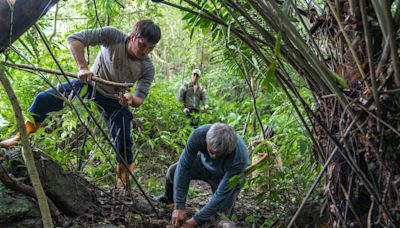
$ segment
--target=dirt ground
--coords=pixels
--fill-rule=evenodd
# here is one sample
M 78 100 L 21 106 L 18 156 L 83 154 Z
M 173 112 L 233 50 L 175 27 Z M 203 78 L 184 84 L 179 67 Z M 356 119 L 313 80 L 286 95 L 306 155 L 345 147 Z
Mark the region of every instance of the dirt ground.
M 101 192 L 97 190 L 102 204 L 102 213 L 98 215 L 94 214 L 75 219 L 68 224 L 69 227 L 79 227 L 83 224 L 88 227 L 166 227 L 173 227 L 170 222 L 171 216 L 173 209 L 158 204 L 152 199 L 163 191 L 163 186 L 165 179 L 165 173 L 169 165 L 179 158 L 175 155 L 161 157 L 161 156 L 143 155 L 138 162 L 137 170 L 141 170 L 136 173 L 139 181 L 147 193 L 159 215 L 155 215 L 154 211 L 140 192 L 137 186 L 133 188 L 133 193 L 111 191 L 113 196 L 130 206 L 150 213 L 141 215 L 137 213 Z M 257 205 L 256 198 L 254 192 L 248 189 L 247 191 L 241 191 L 234 208 L 233 214 L 228 223 L 220 224 L 221 220 L 227 221 L 227 218 L 218 217 L 200 227 L 261 227 L 264 221 L 274 213 L 270 206 L 264 205 Z M 212 196 L 211 189 L 207 183 L 200 181 L 192 181 L 190 185 L 191 189 L 187 202 L 187 206 L 192 213 L 202 208 Z M 150 193 L 146 188 L 150 179 L 155 179 L 159 189 Z M 132 199 L 136 202 L 134 206 Z M 159 164 L 158 166 L 153 164 Z
M 82 173 L 78 175 L 72 173 L 68 174 L 63 172 L 61 168 L 42 153 L 41 154 L 42 161 L 37 162 L 43 169 L 40 173 L 46 173 L 47 190 L 54 187 L 56 192 L 65 192 L 65 194 L 60 194 L 58 198 L 64 198 L 70 203 L 73 195 L 71 191 L 76 192 L 77 200 L 82 194 L 78 192 L 82 192 L 84 187 L 89 195 L 78 202 L 73 201 L 73 205 L 68 207 L 76 212 L 85 208 L 90 208 L 78 217 L 69 215 L 61 210 L 63 223 L 58 225 L 62 227 L 162 227 L 173 227 L 170 222 L 173 209 L 158 204 L 153 198 L 163 192 L 165 179 L 165 173 L 169 165 L 178 160 L 178 156 L 174 154 L 161 156 L 153 156 L 150 154 L 145 154 L 140 157 L 137 162 L 137 166 L 134 173 L 140 184 L 143 188 L 151 203 L 148 202 L 137 185 L 133 185 L 130 191 L 126 190 L 120 191 L 116 189 L 103 189 L 86 180 Z M 233 216 L 230 218 L 218 217 L 200 227 L 260 227 L 266 219 L 272 216 L 274 211 L 266 205 L 257 205 L 255 194 L 250 188 L 241 192 L 234 206 Z M 212 196 L 211 188 L 207 183 L 200 181 L 192 181 L 187 202 L 187 206 L 190 211 L 189 216 L 202 208 Z M 88 206 L 86 202 L 90 203 L 90 195 L 96 198 L 91 202 L 92 206 Z M 85 186 L 78 187 L 75 186 L 78 182 Z M 230 222 L 220 225 L 221 220 Z M 82 181 L 74 181 L 73 177 L 76 177 Z M 27 175 L 25 171 L 20 175 Z M 14 170 L 14 175 L 19 170 Z M 40 223 L 40 216 L 37 221 Z M 115 175 L 110 171 L 110 175 Z M 62 178 L 63 182 L 59 183 Z
M 171 216 L 173 209 L 157 204 L 155 201 L 151 200 L 158 214 L 158 218 L 141 193 L 140 194 L 135 187 L 132 193 L 114 191 L 112 195 L 121 201 L 121 203 L 97 190 L 101 204 L 101 212 L 92 214 L 90 213 L 80 217 L 68 220 L 63 226 L 67 227 L 101 227 L 173 227 L 170 223 Z M 241 192 L 241 193 L 235 205 L 232 219 L 224 225 L 218 224 L 226 218 L 218 218 L 214 219 L 210 222 L 203 225 L 200 227 L 259 227 L 263 224 L 265 219 L 274 212 L 265 206 L 257 206 L 254 196 L 251 192 Z M 204 206 L 211 197 L 211 191 L 209 187 L 206 183 L 199 181 L 192 181 L 191 185 L 199 192 L 196 196 L 188 197 L 187 206 L 192 213 Z M 136 210 L 148 212 L 150 214 L 138 214 Z

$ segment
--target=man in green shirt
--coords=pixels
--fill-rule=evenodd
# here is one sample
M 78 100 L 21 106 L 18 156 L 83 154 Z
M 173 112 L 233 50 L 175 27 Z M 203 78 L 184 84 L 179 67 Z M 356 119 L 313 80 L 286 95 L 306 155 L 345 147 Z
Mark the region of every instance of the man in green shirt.
M 192 73 L 191 79 L 190 83 L 184 83 L 180 88 L 178 92 L 177 99 L 178 101 L 183 103 L 184 106 L 183 111 L 189 119 L 193 116 L 191 114 L 200 112 L 200 102 L 204 102 L 204 110 L 208 110 L 209 107 L 205 89 L 201 86 L 200 82 L 201 71 L 198 69 L 194 69 Z M 199 124 L 197 119 L 191 119 L 191 125 L 195 127 Z

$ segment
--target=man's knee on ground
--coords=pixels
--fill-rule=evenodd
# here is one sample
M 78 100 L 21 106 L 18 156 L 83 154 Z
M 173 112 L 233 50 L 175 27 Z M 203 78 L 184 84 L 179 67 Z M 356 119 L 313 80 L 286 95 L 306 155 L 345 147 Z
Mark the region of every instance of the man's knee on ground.
M 166 177 L 172 184 L 174 180 L 173 181 L 175 171 L 176 169 L 177 164 L 176 163 L 174 164 L 169 166 L 169 167 L 167 170 Z

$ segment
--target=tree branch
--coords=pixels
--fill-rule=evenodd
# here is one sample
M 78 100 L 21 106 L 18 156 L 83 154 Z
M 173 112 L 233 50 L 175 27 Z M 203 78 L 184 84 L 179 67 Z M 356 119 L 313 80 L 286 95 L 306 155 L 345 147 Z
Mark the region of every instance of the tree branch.
M 53 74 L 58 75 L 62 75 L 64 74 L 60 71 L 35 66 L 35 67 L 30 66 L 25 64 L 15 64 L 5 61 L 0 61 L 3 65 L 22 70 L 29 72 L 39 71 L 41 72 Z M 134 83 L 119 83 L 106 80 L 103 79 L 97 76 L 92 77 L 93 82 L 94 81 L 106 85 L 121 88 L 128 88 L 133 87 Z M 68 72 L 65 72 L 65 75 L 69 77 L 78 78 L 76 74 Z

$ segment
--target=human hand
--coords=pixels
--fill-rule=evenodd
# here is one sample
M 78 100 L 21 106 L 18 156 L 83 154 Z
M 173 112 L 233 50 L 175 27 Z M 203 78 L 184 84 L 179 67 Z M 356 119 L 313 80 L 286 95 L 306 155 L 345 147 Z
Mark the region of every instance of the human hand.
M 184 107 L 183 112 L 187 113 L 191 111 L 187 108 L 185 108 Z
M 133 96 L 129 93 L 124 93 L 123 95 L 120 91 L 120 93 L 114 95 L 118 101 L 121 106 L 124 106 L 131 105 L 133 100 Z
M 209 105 L 207 103 L 204 107 L 206 111 L 209 109 Z
M 183 224 L 183 226 L 181 227 L 186 228 L 196 228 L 198 225 L 196 221 L 192 218 L 188 220 Z
M 172 216 L 171 220 L 172 224 L 176 227 L 180 227 L 184 222 L 186 218 L 186 210 L 184 209 L 175 209 L 172 214 Z
M 79 80 L 84 83 L 89 83 L 91 82 L 93 75 L 94 77 L 93 71 L 92 73 L 89 69 L 85 68 L 82 68 L 84 69 L 80 69 L 77 75 Z

